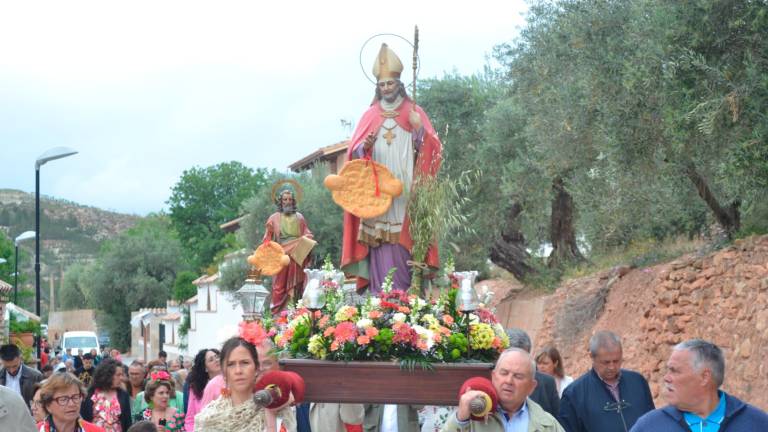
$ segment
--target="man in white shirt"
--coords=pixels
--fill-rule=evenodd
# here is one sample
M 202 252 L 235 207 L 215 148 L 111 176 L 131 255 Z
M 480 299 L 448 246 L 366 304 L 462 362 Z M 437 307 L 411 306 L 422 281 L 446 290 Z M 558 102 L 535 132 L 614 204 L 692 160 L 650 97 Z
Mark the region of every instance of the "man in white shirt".
M 38 371 L 28 367 L 23 364 L 19 347 L 14 344 L 8 344 L 0 346 L 0 361 L 2 361 L 2 369 L 0 369 L 0 385 L 7 387 L 22 397 L 27 407 L 34 394 L 34 384 L 42 380 L 42 374 Z

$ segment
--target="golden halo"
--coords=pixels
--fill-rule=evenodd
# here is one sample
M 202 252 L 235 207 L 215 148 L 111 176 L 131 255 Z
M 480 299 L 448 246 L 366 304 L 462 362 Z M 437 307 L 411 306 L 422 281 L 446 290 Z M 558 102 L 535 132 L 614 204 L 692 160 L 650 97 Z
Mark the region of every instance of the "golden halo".
M 297 205 L 303 198 L 303 189 L 296 180 L 292 179 L 285 179 L 277 181 L 273 185 L 271 194 L 273 203 L 278 201 L 277 194 L 280 189 L 280 187 L 286 184 L 291 184 L 294 188 L 294 197 Z
M 359 64 L 366 79 L 376 86 L 378 80 L 370 74 L 369 70 L 363 64 L 363 57 L 369 58 L 371 53 L 365 53 L 367 45 L 375 39 L 380 39 L 392 46 L 392 41 L 402 41 L 413 49 L 414 45 L 412 41 L 400 35 L 392 33 L 379 33 L 368 38 L 361 46 L 359 54 Z M 401 53 L 401 61 L 403 62 L 404 68 L 402 76 L 414 74 L 411 68 L 411 61 L 412 56 L 406 56 L 405 53 Z M 417 52 L 417 75 L 421 70 L 421 62 L 420 53 Z M 409 89 L 413 83 L 413 76 L 410 82 L 406 84 L 401 78 L 401 82 Z M 379 47 L 374 45 L 373 52 L 378 53 Z M 371 59 L 375 58 L 375 54 L 372 58 Z

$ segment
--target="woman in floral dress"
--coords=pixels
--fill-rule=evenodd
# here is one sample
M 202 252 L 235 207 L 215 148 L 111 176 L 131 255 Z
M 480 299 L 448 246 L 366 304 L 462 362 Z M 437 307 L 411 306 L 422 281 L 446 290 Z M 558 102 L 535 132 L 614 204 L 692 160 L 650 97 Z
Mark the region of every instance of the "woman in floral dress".
M 149 406 L 135 417 L 137 421 L 146 420 L 151 422 L 157 426 L 160 432 L 175 432 L 184 430 L 184 413 L 177 411 L 176 408 L 169 406 L 170 395 L 175 391 L 170 374 L 165 371 L 151 372 L 150 380 L 145 389 L 144 396 Z
M 121 363 L 113 359 L 105 359 L 96 367 L 91 385 L 81 407 L 81 414 L 82 418 L 103 428 L 107 432 L 126 432 L 131 423 L 130 396 L 121 386 L 125 372 Z

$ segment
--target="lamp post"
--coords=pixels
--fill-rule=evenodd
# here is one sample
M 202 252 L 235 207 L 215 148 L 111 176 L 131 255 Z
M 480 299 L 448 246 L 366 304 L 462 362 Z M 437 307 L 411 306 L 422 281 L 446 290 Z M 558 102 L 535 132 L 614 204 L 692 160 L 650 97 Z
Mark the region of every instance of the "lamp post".
M 243 310 L 243 320 L 250 321 L 260 320 L 263 316 L 264 305 L 269 292 L 263 285 L 260 276 L 259 270 L 251 270 L 244 284 L 236 293 L 241 303 Z
M 41 166 L 50 161 L 70 156 L 79 152 L 67 147 L 55 147 L 46 151 L 36 159 L 35 166 L 35 233 L 38 233 L 35 237 L 35 313 L 39 318 L 41 316 L 40 307 L 41 294 L 40 293 L 40 170 Z M 36 344 L 37 356 L 39 356 L 41 351 L 41 344 L 40 337 L 36 337 Z
M 26 240 L 36 237 L 35 231 L 26 231 L 16 237 L 14 242 L 15 246 L 15 262 L 14 285 L 14 304 L 18 305 L 18 298 L 17 300 L 18 292 L 18 255 L 19 243 Z

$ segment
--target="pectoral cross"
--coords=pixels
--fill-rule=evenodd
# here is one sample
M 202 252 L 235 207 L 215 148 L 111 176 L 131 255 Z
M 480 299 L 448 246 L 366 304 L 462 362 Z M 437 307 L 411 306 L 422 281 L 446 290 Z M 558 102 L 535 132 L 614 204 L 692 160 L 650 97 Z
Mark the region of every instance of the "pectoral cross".
M 384 127 L 386 131 L 383 135 L 383 137 L 386 141 L 388 145 L 391 145 L 392 141 L 396 136 L 397 135 L 392 132 L 392 129 L 394 129 L 394 125 L 392 128 L 388 128 Z

